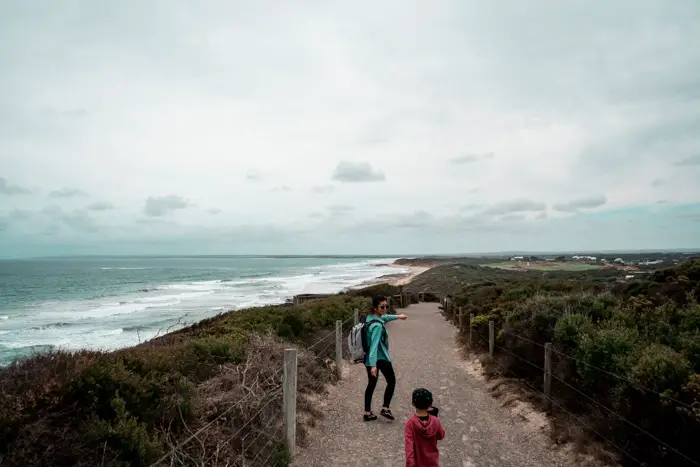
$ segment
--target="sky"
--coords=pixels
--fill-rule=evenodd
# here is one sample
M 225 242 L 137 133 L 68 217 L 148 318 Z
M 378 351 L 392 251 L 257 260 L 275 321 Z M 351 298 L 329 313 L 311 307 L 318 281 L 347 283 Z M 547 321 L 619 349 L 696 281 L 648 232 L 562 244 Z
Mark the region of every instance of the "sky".
M 0 257 L 94 254 L 443 254 L 509 251 L 552 251 L 700 248 L 700 12 L 698 0 L 572 1 L 541 0 L 489 2 L 470 0 L 299 1 L 69 0 L 61 1 L 0 1 Z

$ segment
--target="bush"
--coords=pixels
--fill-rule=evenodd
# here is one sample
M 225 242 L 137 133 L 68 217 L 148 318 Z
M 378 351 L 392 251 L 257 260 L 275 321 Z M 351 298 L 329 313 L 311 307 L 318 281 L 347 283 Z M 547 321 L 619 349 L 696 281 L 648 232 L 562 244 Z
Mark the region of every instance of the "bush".
M 662 450 L 649 438 L 579 394 L 579 390 L 689 456 L 700 458 L 700 445 L 696 444 L 700 433 L 700 308 L 695 297 L 700 291 L 700 260 L 689 260 L 678 267 L 657 271 L 646 279 L 629 284 L 601 286 L 601 275 L 560 275 L 535 279 L 525 273 L 522 279 L 507 278 L 478 282 L 464 286 L 455 298 L 457 304 L 477 314 L 471 326 L 481 331 L 490 319 L 503 327 L 497 346 L 497 357 L 508 374 L 514 373 L 540 387 L 542 378 L 543 345 L 552 341 L 556 352 L 553 357 L 555 376 L 553 394 L 568 411 L 582 413 L 594 429 L 649 465 L 691 465 L 670 451 Z M 509 352 L 531 363 L 510 357 Z M 487 340 L 479 339 L 476 344 L 486 345 Z M 509 351 L 498 356 L 498 348 Z
M 220 456 L 239 457 L 242 437 L 261 428 L 265 422 L 281 422 L 281 412 L 274 403 L 236 439 L 231 439 L 226 420 L 247 420 L 272 397 L 282 397 L 274 391 L 279 385 L 284 345 L 282 339 L 302 344 L 321 332 L 329 332 L 338 320 L 346 321 L 353 316 L 353 310 L 368 305 L 365 297 L 343 295 L 308 302 L 298 306 L 267 306 L 229 312 L 134 347 L 111 352 L 54 352 L 19 361 L 0 370 L 0 453 L 4 466 L 48 465 L 107 466 L 147 466 L 195 430 L 213 420 L 212 416 L 233 405 L 244 397 L 253 399 L 220 421 L 203 443 L 191 443 L 176 454 L 177 460 L 209 465 L 214 461 L 207 456 L 220 451 Z M 322 359 L 301 352 L 299 363 L 298 389 L 303 392 L 322 391 L 325 384 L 335 380 L 335 374 Z M 289 459 L 281 443 L 273 439 L 275 450 L 271 462 L 284 466 Z

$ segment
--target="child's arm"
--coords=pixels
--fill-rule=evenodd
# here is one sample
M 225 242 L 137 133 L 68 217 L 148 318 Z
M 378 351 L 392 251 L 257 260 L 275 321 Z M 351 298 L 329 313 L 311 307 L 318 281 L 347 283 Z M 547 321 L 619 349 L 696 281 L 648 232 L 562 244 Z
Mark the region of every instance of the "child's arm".
M 438 420 L 439 425 L 440 423 L 439 428 L 437 434 L 437 440 L 439 441 L 444 439 L 446 435 L 446 433 L 442 425 Z
M 405 465 L 407 467 L 416 467 L 415 459 L 414 442 L 414 435 L 412 427 L 410 423 L 410 417 L 405 426 L 405 456 L 406 460 Z

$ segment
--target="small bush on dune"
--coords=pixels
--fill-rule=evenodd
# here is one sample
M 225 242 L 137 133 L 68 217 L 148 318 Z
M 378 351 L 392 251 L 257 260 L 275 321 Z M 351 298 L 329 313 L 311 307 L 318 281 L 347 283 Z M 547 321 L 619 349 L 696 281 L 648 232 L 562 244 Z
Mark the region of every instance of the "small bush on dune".
M 394 295 L 398 295 L 402 293 L 403 287 L 392 285 L 388 283 L 381 283 L 358 289 L 349 290 L 348 295 L 353 296 L 357 296 L 369 298 L 376 296 L 392 297 Z

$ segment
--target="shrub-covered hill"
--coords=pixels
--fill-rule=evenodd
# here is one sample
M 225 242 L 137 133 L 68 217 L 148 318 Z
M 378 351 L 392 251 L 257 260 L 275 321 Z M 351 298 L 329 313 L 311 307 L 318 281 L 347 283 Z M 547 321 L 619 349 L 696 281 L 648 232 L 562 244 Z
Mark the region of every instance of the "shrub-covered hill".
M 581 273 L 578 280 L 571 278 L 526 277 L 475 281 L 454 292 L 455 302 L 464 312 L 478 315 L 471 324 L 477 337 L 476 345 L 487 346 L 489 320 L 494 320 L 498 331 L 496 342 L 498 366 L 504 375 L 524 378 L 535 387 L 542 390 L 544 359 L 543 344 L 553 342 L 553 397 L 556 403 L 590 425 L 598 437 L 604 437 L 621 446 L 633 457 L 649 465 L 693 466 L 687 458 L 700 459 L 700 357 L 700 260 L 689 260 L 676 267 L 657 271 L 631 283 L 606 283 Z M 627 465 L 639 465 L 626 456 L 622 456 Z
M 200 437 L 179 449 L 164 465 L 222 465 L 242 454 L 249 459 L 265 448 L 270 450 L 270 465 L 286 465 L 288 459 L 281 441 L 281 395 L 279 390 L 285 342 L 310 343 L 329 333 L 336 320 L 346 320 L 353 316 L 353 309 L 367 306 L 367 299 L 360 296 L 337 296 L 296 306 L 260 307 L 226 313 L 135 347 L 112 352 L 54 352 L 19 361 L 0 369 L 0 456 L 3 466 L 147 466 L 198 429 L 216 420 Z M 302 394 L 322 392 L 324 385 L 336 378 L 328 363 L 333 346 L 318 346 L 313 350 L 299 353 L 298 389 Z M 301 397 L 297 410 L 309 412 L 314 409 Z M 244 422 L 248 423 L 243 431 L 237 432 Z M 227 410 L 226 417 L 216 418 Z

